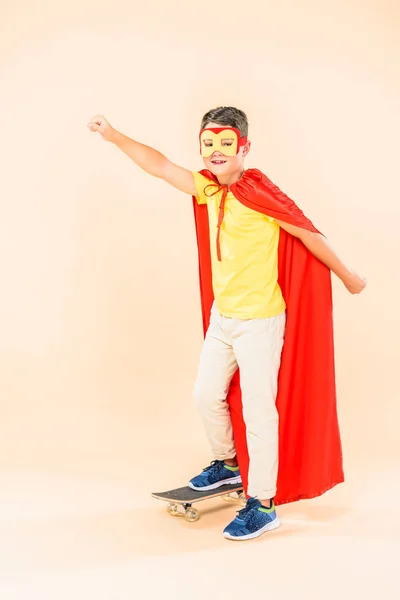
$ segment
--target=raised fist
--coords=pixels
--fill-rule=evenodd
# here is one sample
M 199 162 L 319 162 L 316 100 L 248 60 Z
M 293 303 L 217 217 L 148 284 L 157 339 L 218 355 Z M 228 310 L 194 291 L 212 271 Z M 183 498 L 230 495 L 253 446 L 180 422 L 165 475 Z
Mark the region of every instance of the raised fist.
M 103 115 L 97 115 L 91 119 L 87 125 L 88 129 L 93 132 L 98 132 L 102 137 L 106 141 L 110 141 L 114 130 L 113 128 L 106 119 Z

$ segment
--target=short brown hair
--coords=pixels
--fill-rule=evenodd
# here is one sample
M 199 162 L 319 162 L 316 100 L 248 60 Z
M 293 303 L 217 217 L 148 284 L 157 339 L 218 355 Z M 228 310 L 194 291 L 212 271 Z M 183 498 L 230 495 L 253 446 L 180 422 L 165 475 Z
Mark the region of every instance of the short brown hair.
M 248 118 L 244 112 L 234 107 L 228 107 L 222 106 L 208 111 L 203 117 L 201 123 L 201 130 L 209 123 L 212 122 L 222 126 L 234 127 L 238 129 L 243 137 L 248 135 Z

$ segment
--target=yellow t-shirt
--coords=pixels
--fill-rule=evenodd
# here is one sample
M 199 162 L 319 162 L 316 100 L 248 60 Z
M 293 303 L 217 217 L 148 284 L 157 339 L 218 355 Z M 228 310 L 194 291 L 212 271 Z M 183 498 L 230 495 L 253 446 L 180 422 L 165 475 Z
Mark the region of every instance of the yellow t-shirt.
M 196 199 L 199 204 L 207 204 L 210 230 L 210 238 L 212 269 L 212 280 L 216 306 L 220 314 L 226 317 L 243 319 L 266 318 L 279 315 L 285 311 L 286 307 L 278 281 L 278 256 L 279 226 L 272 218 L 246 207 L 229 191 L 226 197 L 223 221 L 220 232 L 221 261 L 218 260 L 216 243 L 219 208 L 223 190 L 210 197 L 205 195 L 204 188 L 212 182 L 199 173 L 193 172 L 197 193 Z M 209 187 L 207 193 L 216 191 Z

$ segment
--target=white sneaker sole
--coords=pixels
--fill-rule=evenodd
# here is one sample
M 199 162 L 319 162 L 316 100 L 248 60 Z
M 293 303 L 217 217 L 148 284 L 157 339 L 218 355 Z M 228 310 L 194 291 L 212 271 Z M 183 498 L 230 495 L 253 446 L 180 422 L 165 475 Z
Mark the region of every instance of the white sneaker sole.
M 263 533 L 277 529 L 281 524 L 278 516 L 273 522 L 269 523 L 262 528 L 256 532 L 249 534 L 245 536 L 233 536 L 228 533 L 223 532 L 226 539 L 237 541 L 243 541 L 253 539 L 258 537 L 262 535 Z
M 216 489 L 225 485 L 241 485 L 242 481 L 240 476 L 238 476 L 230 479 L 226 479 L 215 483 L 208 486 L 196 487 L 191 483 L 187 484 L 189 485 L 187 486 L 196 491 L 208 491 Z

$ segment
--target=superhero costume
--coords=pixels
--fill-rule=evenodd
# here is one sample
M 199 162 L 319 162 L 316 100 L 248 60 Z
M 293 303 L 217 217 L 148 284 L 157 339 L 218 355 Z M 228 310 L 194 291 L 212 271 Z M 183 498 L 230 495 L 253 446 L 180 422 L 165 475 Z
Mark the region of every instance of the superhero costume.
M 278 252 L 279 282 L 287 307 L 286 331 L 278 383 L 277 407 L 279 414 L 279 467 L 275 505 L 318 496 L 344 481 L 341 444 L 336 404 L 331 278 L 329 269 L 308 251 L 304 244 L 281 228 Z M 248 169 L 230 189 L 234 196 L 247 207 L 282 221 L 314 232 L 318 231 L 291 199 L 275 186 L 263 173 L 256 169 Z M 213 300 L 210 247 L 207 205 L 200 205 L 193 199 L 198 250 L 201 304 L 204 336 L 208 328 Z M 231 416 L 236 450 L 244 487 L 246 492 L 249 460 L 246 438 L 246 429 L 242 413 L 239 369 L 231 382 L 227 398 Z M 207 178 L 216 191 L 223 190 L 216 236 L 217 250 L 219 247 L 219 234 L 222 223 L 227 186 L 220 185 L 216 177 L 209 171 L 202 169 L 201 174 Z M 219 138 L 213 140 L 214 152 L 224 140 L 219 133 Z M 233 152 L 238 153 L 241 140 L 237 137 Z

